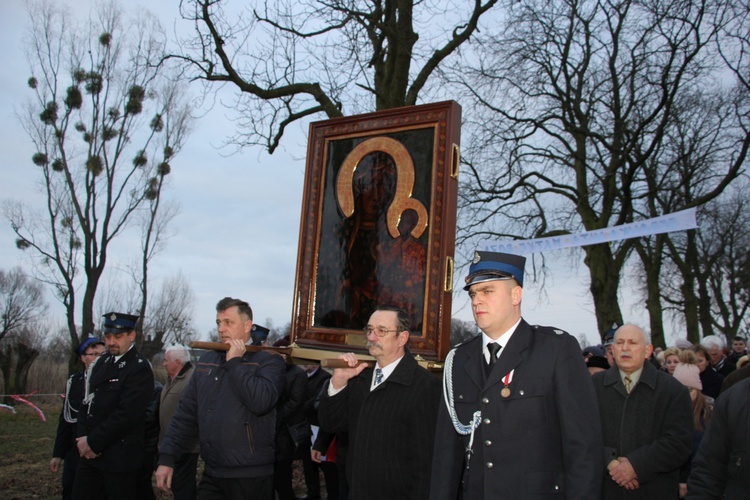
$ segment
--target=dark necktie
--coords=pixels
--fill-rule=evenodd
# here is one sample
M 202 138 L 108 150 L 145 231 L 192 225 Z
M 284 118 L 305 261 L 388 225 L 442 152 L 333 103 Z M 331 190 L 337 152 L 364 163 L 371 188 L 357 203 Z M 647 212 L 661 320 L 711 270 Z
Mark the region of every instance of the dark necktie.
M 497 360 L 497 355 L 501 348 L 501 346 L 495 342 L 487 343 L 487 348 L 489 352 L 489 361 L 486 368 L 488 375 L 491 371 L 492 367 L 496 364 Z
M 383 378 L 383 373 L 381 369 L 376 367 L 375 372 L 375 386 L 377 386 L 382 382 Z

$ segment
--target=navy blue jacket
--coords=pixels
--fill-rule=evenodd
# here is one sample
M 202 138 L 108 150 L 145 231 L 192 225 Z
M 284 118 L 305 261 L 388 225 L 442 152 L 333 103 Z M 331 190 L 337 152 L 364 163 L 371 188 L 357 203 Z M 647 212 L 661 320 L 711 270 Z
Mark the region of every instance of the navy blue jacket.
M 273 475 L 276 423 L 276 406 L 284 389 L 286 368 L 283 357 L 266 352 L 245 353 L 242 358 L 236 358 L 226 361 L 226 351 L 209 351 L 201 357 L 160 446 L 159 464 L 174 467 L 174 459 L 184 452 L 189 452 L 189 445 L 197 435 L 200 445 L 200 453 L 205 463 L 205 470 L 210 476 L 219 478 L 259 477 Z

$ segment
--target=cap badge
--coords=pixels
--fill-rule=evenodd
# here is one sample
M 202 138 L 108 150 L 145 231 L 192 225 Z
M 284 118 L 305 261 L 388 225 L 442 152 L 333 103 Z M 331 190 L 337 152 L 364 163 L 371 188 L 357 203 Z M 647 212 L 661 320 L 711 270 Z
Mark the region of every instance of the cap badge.
M 117 318 L 116 314 L 114 312 L 112 315 L 111 313 L 110 319 L 111 321 L 115 321 Z
M 481 257 L 479 253 L 475 251 L 475 254 L 472 262 L 473 264 L 477 264 L 481 259 Z

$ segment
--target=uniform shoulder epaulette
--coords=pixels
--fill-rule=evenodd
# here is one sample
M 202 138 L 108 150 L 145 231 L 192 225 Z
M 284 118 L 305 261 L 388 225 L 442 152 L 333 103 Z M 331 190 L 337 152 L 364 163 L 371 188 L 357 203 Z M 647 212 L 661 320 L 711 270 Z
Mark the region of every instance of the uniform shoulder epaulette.
M 459 343 L 452 347 L 453 350 L 457 349 L 460 347 L 465 346 L 481 337 L 481 333 L 472 338 Z
M 559 337 L 569 336 L 569 333 L 561 329 L 554 327 L 545 326 L 539 325 L 533 325 L 532 328 L 536 331 Z

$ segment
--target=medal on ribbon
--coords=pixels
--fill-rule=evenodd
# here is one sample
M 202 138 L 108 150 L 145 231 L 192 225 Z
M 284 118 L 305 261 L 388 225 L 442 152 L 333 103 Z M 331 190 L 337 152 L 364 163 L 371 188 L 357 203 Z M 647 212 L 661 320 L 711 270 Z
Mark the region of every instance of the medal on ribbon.
M 500 394 L 503 398 L 507 398 L 511 395 L 511 391 L 509 385 L 513 378 L 514 370 L 512 370 L 502 378 L 503 387 L 500 392 Z

